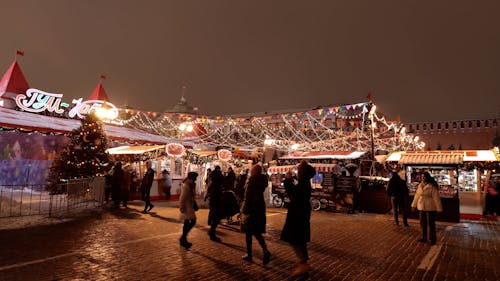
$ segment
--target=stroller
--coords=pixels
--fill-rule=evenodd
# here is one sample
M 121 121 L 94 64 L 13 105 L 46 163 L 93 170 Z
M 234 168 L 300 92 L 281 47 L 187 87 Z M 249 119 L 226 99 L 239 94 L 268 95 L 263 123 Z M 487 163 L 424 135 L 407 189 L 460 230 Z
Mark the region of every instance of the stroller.
M 234 192 L 232 191 L 224 191 L 221 198 L 221 210 L 222 218 L 226 218 L 228 224 L 239 224 L 239 220 L 240 206 L 236 196 Z M 233 222 L 232 217 L 237 214 L 238 214 L 237 219 L 237 221 Z

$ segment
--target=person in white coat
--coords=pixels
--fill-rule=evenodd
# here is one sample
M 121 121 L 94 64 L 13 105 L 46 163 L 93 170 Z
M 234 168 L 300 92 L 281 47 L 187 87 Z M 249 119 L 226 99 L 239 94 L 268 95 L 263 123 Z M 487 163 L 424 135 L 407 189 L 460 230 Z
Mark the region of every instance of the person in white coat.
M 198 174 L 195 172 L 189 172 L 187 176 L 183 181 L 180 197 L 180 220 L 185 222 L 184 223 L 182 231 L 182 235 L 179 241 L 181 246 L 187 249 L 189 249 L 193 244 L 187 241 L 187 236 L 189 232 L 194 226 L 196 222 L 196 216 L 195 211 L 199 210 L 198 209 L 197 204 L 195 200 L 195 193 L 196 181 Z
M 436 226 L 435 221 L 437 213 L 442 211 L 442 206 L 439 194 L 439 188 L 437 183 L 433 177 L 428 172 L 424 172 L 421 176 L 421 182 L 418 186 L 414 199 L 411 206 L 419 210 L 420 214 L 420 222 L 422 230 L 422 238 L 417 241 L 425 244 L 427 242 L 428 234 L 428 229 L 431 246 L 436 244 Z

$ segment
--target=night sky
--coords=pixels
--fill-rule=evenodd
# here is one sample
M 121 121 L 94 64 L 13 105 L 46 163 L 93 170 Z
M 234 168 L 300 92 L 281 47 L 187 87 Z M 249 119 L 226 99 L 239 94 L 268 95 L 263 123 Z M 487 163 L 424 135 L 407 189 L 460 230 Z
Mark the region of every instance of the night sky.
M 187 84 L 186 97 L 191 105 L 197 106 L 202 114 L 217 115 L 297 109 L 364 102 L 370 90 L 378 108 L 390 118 L 400 115 L 403 122 L 485 118 L 492 118 L 500 115 L 500 0 L 462 1 L 412 1 L 334 0 L 318 1 L 224 0 L 174 1 L 126 0 L 44 1 L 0 0 L 1 21 L 0 30 L 0 73 L 4 72 L 13 60 L 16 49 L 26 53 L 19 61 L 30 86 L 49 92 L 64 94 L 67 102 L 76 97 L 88 97 L 98 82 L 100 73 L 107 75 L 104 86 L 112 102 L 118 106 L 128 105 L 146 111 L 161 111 L 171 108 L 180 99 L 182 86 Z

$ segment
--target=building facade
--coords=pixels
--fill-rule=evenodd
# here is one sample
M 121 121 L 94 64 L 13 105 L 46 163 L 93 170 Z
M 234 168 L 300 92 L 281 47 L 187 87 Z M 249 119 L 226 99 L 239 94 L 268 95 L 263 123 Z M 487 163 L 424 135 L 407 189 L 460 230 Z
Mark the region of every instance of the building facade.
M 498 144 L 500 137 L 500 118 L 485 119 L 442 121 L 407 123 L 406 125 L 408 132 L 420 136 L 421 140 L 426 143 L 426 150 L 469 149 L 488 149 Z

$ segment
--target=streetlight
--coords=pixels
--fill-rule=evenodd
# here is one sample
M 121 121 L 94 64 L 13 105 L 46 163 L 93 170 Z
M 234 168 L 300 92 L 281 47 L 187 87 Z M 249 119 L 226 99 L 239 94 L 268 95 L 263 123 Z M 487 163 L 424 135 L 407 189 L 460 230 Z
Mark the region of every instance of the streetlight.
M 105 102 L 103 106 L 100 106 L 95 109 L 95 114 L 99 119 L 104 120 L 112 120 L 118 117 L 118 112 L 116 109 L 112 108 L 108 108 L 108 107 Z
M 371 150 L 372 160 L 375 160 L 374 147 L 374 129 L 376 126 L 376 122 L 375 124 L 373 116 L 374 117 L 376 109 L 376 105 L 372 105 L 368 116 L 370 120 L 369 123 L 370 127 L 371 145 Z
M 179 128 L 180 131 L 185 132 L 189 132 L 193 131 L 193 125 L 190 123 L 181 123 L 178 128 Z
M 183 123 L 179 124 L 178 128 L 180 132 L 180 139 L 182 145 L 184 134 L 194 131 L 193 130 L 194 128 L 192 123 Z
M 193 124 L 189 122 L 186 122 L 179 124 L 178 128 L 180 136 L 179 137 L 181 147 L 182 145 L 183 150 L 185 149 L 183 143 L 183 139 L 185 134 L 193 131 L 194 129 Z M 185 170 L 184 164 L 182 164 L 181 169 L 181 174 L 183 174 L 184 175 L 186 171 Z

